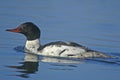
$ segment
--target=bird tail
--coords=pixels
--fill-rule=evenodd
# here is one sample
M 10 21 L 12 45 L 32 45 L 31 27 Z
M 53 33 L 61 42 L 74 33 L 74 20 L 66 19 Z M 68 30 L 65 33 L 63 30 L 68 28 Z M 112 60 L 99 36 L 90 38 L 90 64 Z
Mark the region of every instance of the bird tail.
M 90 51 L 86 53 L 85 52 L 87 58 L 88 56 L 94 58 L 117 58 L 117 56 L 108 55 L 108 54 L 102 52 L 94 51 Z

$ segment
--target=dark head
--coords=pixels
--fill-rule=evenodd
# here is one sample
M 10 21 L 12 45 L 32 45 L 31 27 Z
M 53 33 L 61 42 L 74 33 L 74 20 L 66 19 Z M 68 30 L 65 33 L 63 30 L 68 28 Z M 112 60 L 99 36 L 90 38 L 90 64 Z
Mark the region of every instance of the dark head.
M 40 38 L 40 30 L 36 25 L 31 22 L 26 22 L 22 24 L 21 25 L 14 29 L 7 29 L 6 31 L 14 32 L 19 33 L 20 33 L 24 34 L 27 38 L 27 40 L 34 40 Z

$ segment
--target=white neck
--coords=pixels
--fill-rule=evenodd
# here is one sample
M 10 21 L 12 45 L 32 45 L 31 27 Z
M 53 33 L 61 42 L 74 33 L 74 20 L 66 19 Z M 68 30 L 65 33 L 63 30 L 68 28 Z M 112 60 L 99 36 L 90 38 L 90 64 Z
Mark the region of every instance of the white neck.
M 40 43 L 39 39 L 34 39 L 36 40 L 27 40 L 25 45 L 25 49 L 26 49 L 32 53 L 36 53 L 39 47 L 40 47 Z

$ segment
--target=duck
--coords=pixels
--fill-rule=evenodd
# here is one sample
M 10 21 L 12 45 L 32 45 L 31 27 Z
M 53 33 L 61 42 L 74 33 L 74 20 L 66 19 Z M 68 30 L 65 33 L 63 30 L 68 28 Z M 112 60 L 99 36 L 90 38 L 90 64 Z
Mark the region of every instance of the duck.
M 24 49 L 25 52 L 28 52 L 32 54 L 40 55 L 45 56 L 56 57 L 71 58 L 81 58 L 79 59 L 88 58 L 113 58 L 113 56 L 107 54 L 102 52 L 90 49 L 87 47 L 81 45 L 75 42 L 60 41 L 52 42 L 49 43 L 44 45 L 41 45 L 40 41 L 41 31 L 37 25 L 32 22 L 27 22 L 20 24 L 17 28 L 11 29 L 6 29 L 6 31 L 18 33 L 22 34 L 26 37 L 26 41 Z

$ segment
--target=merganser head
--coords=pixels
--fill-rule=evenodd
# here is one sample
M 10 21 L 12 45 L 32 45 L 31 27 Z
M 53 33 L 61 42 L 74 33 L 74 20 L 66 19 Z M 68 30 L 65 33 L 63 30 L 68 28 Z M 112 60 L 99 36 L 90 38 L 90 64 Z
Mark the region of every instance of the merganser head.
M 17 27 L 18 28 L 12 29 L 7 29 L 6 31 L 14 32 L 19 33 L 21 33 L 25 35 L 28 41 L 29 40 L 34 40 L 40 38 L 40 30 L 36 25 L 31 22 L 26 22 L 22 24 Z

